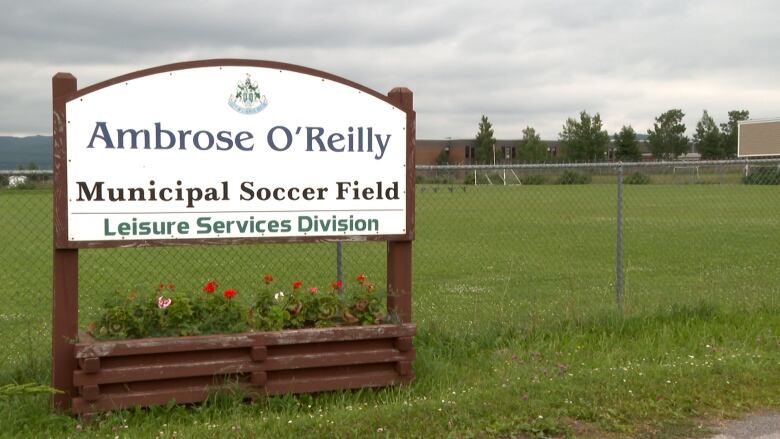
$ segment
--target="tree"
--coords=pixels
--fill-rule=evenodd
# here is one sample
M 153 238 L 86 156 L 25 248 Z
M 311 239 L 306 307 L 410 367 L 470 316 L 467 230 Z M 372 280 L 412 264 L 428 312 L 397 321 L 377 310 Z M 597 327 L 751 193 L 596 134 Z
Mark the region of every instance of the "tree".
M 696 131 L 693 137 L 693 142 L 702 159 L 720 159 L 725 157 L 725 151 L 723 147 L 720 132 L 713 118 L 708 113 L 705 109 L 701 119 L 696 126 Z
M 619 133 L 615 134 L 613 137 L 615 145 L 615 155 L 617 160 L 628 162 L 633 162 L 640 161 L 642 157 L 636 135 L 634 129 L 630 126 L 623 126 Z
M 684 114 L 681 109 L 671 109 L 655 118 L 654 128 L 647 131 L 649 136 L 648 140 L 653 157 L 657 159 L 673 159 L 680 155 L 688 152 L 688 137 L 684 135 L 686 128 L 682 121 Z
M 540 136 L 536 133 L 534 128 L 528 126 L 522 131 L 523 136 L 517 147 L 517 159 L 522 163 L 535 163 L 544 162 L 546 155 L 546 149 L 545 144 L 541 141 Z
M 493 136 L 494 132 L 491 124 L 486 116 L 482 115 L 475 141 L 475 157 L 478 164 L 491 164 L 494 162 L 495 146 L 496 140 Z
M 607 131 L 602 129 L 602 123 L 598 112 L 592 118 L 587 112 L 581 111 L 579 122 L 572 118 L 567 119 L 559 136 L 571 161 L 602 161 L 606 153 L 609 137 Z
M 735 157 L 737 154 L 738 132 L 738 122 L 750 119 L 749 118 L 749 110 L 734 110 L 728 112 L 729 122 L 720 124 L 721 135 L 724 153 L 726 157 Z

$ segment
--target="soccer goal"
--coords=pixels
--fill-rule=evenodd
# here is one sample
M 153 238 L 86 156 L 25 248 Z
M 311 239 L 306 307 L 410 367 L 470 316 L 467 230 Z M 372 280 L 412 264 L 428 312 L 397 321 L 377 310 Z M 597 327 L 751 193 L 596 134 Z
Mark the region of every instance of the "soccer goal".
M 685 165 L 681 166 L 673 166 L 673 181 L 676 183 L 680 182 L 684 182 L 695 183 L 700 179 L 699 166 L 695 165 Z

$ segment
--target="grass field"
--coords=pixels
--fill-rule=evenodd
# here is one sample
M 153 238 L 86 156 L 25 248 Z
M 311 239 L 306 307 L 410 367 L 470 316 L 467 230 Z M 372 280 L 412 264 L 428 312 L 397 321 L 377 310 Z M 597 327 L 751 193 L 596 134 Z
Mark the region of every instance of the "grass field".
M 619 315 L 615 302 L 615 186 L 608 183 L 574 186 L 511 186 L 503 187 L 419 186 L 417 192 L 417 236 L 414 249 L 414 321 L 418 324 L 416 382 L 407 388 L 270 398 L 251 405 L 240 402 L 240 395 L 216 395 L 208 404 L 192 407 L 168 407 L 103 415 L 89 426 L 76 419 L 49 413 L 45 395 L 29 395 L 0 399 L 0 436 L 41 437 L 503 437 L 517 435 L 535 437 L 682 437 L 704 433 L 707 421 L 760 408 L 780 408 L 780 187 L 730 184 L 625 186 L 624 206 L 624 313 Z M 247 294 L 264 274 L 329 281 L 335 268 L 333 244 L 290 247 L 282 245 L 81 251 L 81 320 L 86 324 L 104 299 L 138 286 L 164 281 L 194 289 L 206 278 L 215 277 Z M 0 191 L 0 301 L 0 330 L 5 346 L 0 356 L 0 385 L 10 382 L 47 382 L 50 297 L 51 195 L 49 191 Z M 383 244 L 345 244 L 345 271 L 350 277 L 361 272 L 381 282 L 384 277 Z

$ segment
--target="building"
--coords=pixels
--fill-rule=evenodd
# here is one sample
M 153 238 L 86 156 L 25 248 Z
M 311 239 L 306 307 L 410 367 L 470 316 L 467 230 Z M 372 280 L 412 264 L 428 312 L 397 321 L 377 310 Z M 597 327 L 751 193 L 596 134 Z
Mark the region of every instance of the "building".
M 475 139 L 445 139 L 441 140 L 419 139 L 416 142 L 416 164 L 421 165 L 433 165 L 437 164 L 464 165 L 475 164 Z M 519 138 L 506 140 L 497 139 L 495 146 L 495 156 L 493 164 L 512 164 L 517 163 L 517 147 L 520 142 Z M 558 157 L 560 150 L 560 141 L 543 141 L 547 148 L 548 157 L 553 161 Z

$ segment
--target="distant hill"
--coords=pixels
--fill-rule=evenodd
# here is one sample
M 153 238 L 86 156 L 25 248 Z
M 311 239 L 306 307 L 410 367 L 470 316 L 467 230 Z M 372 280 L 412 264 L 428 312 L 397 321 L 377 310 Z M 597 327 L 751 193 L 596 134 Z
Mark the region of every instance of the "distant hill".
M 14 137 L 0 136 L 0 170 L 11 170 L 16 169 L 20 165 L 26 165 L 32 162 L 36 164 L 39 169 L 52 169 L 52 138 L 48 136 Z

